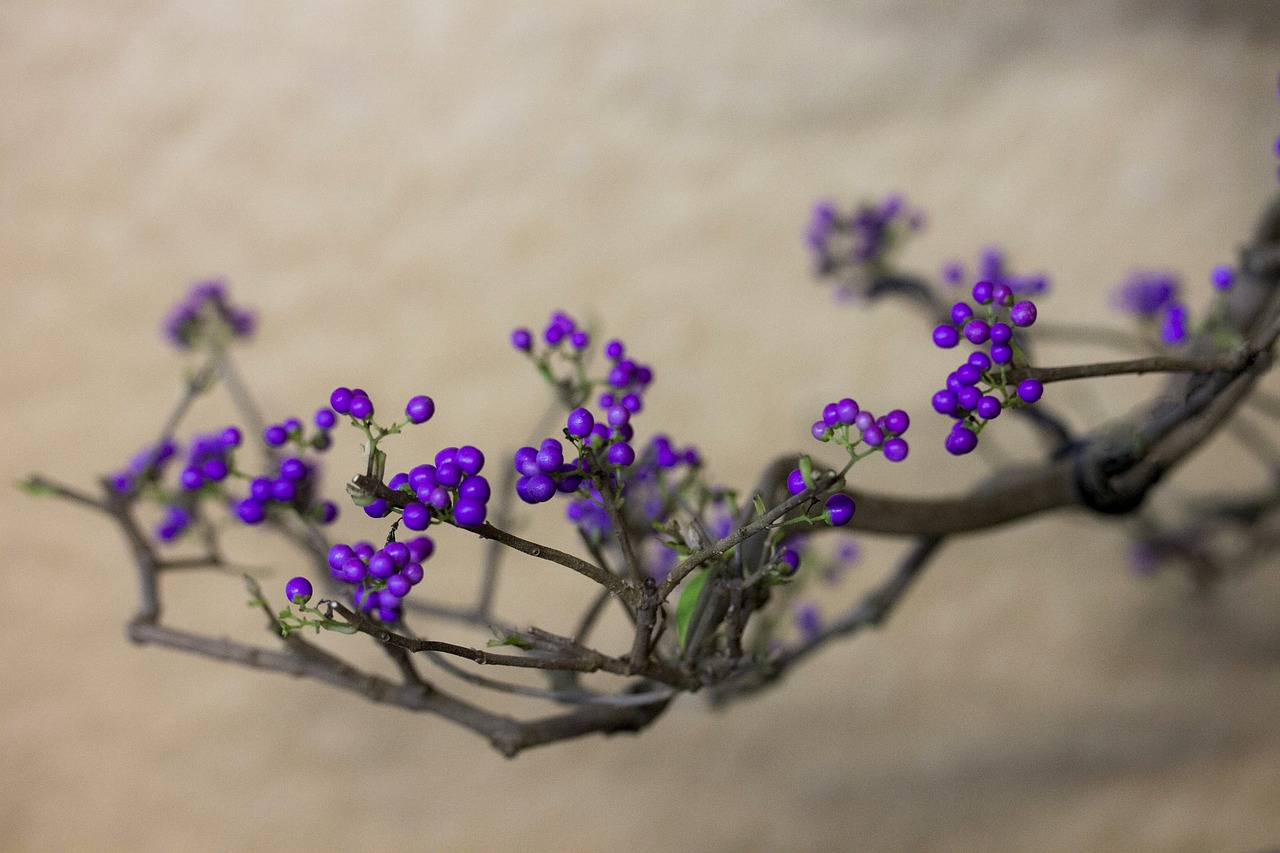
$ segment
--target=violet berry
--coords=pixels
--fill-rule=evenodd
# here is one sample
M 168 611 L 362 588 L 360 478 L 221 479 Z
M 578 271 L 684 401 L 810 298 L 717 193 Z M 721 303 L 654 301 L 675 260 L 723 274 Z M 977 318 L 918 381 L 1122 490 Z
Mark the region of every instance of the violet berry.
M 288 581 L 285 587 L 286 598 L 291 602 L 300 606 L 306 604 L 311 598 L 313 594 L 313 587 L 310 581 L 304 577 L 299 576 L 293 578 Z
M 410 399 L 406 406 L 406 414 L 412 423 L 419 424 L 428 421 L 433 415 L 435 411 L 434 401 L 430 397 L 423 395 L 419 395 Z
M 338 387 L 330 394 L 330 406 L 337 414 L 349 414 L 349 407 L 354 395 L 350 389 L 343 387 Z
M 411 502 L 405 506 L 402 512 L 402 520 L 406 528 L 416 531 L 426 530 L 430 521 L 430 512 L 422 502 Z
M 632 447 L 626 442 L 618 442 L 609 447 L 607 454 L 607 459 L 609 464 L 621 467 L 630 466 L 635 460 L 635 453 Z
M 1023 328 L 1033 325 L 1037 317 L 1037 310 L 1035 304 L 1027 299 L 1016 303 L 1010 308 L 1009 315 L 1011 322 L 1016 326 Z
M 241 521 L 247 524 L 253 525 L 262 522 L 265 517 L 265 508 L 263 503 L 252 498 L 247 498 L 237 503 L 236 508 L 236 512 Z
M 369 419 L 373 416 L 374 408 L 370 399 L 366 396 L 354 396 L 350 403 L 348 410 L 348 414 L 357 420 L 364 421 Z
M 270 446 L 277 447 L 283 445 L 288 439 L 288 432 L 283 426 L 276 424 L 268 427 L 264 430 L 264 441 Z
M 1017 387 L 1017 394 L 1020 399 L 1028 404 L 1034 403 L 1040 399 L 1043 393 L 1043 384 L 1039 380 L 1032 378 L 1028 378 L 1021 381 Z
M 787 481 L 788 492 L 792 495 L 800 494 L 808 487 L 804 480 L 802 471 L 798 468 L 792 471 L 788 476 Z
M 963 455 L 969 453 L 977 446 L 978 440 L 977 434 L 961 423 L 957 423 L 945 441 L 945 449 L 954 455 Z
M 943 349 L 948 349 L 953 348 L 959 343 L 960 337 L 960 333 L 954 326 L 947 324 L 943 324 L 936 327 L 933 332 L 933 341 L 936 346 Z
M 908 456 L 909 447 L 906 441 L 902 438 L 894 437 L 885 441 L 882 449 L 885 458 L 892 462 L 898 462 L 903 460 Z
M 828 523 L 834 526 L 842 526 L 848 523 L 854 514 L 856 507 L 852 498 L 842 492 L 829 496 L 826 501 L 824 514 Z
M 484 522 L 487 512 L 486 505 L 481 501 L 470 498 L 459 498 L 454 508 L 454 519 L 457 524 L 465 526 L 477 526 Z
M 590 435 L 595 424 L 594 416 L 588 409 L 580 407 L 573 410 L 569 415 L 567 421 L 567 430 L 573 437 L 582 438 Z
M 511 334 L 511 343 L 516 349 L 528 352 L 532 349 L 532 333 L 527 328 L 516 328 Z

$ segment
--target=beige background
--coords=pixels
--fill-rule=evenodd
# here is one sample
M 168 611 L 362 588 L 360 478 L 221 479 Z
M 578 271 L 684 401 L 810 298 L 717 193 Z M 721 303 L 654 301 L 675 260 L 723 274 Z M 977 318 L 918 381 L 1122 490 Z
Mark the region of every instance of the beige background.
M 4 3 L 0 8 L 0 426 L 4 483 L 37 469 L 79 484 L 125 460 L 160 424 L 176 392 L 176 362 L 154 335 L 159 318 L 192 279 L 220 273 L 261 313 L 261 336 L 240 360 L 274 417 L 310 412 L 335 384 L 361 383 L 385 406 L 425 390 L 441 407 L 431 429 L 404 441 L 407 456 L 470 438 L 496 457 L 538 418 L 539 387 L 505 343 L 508 329 L 564 307 L 623 337 L 659 374 L 643 424 L 703 445 L 716 477 L 743 486 L 772 451 L 804 447 L 807 424 L 824 401 L 850 393 L 880 410 L 901 403 L 917 416 L 912 460 L 900 468 L 868 463 L 862 482 L 911 492 L 963 486 L 983 465 L 946 459 L 925 402 L 951 359 L 922 351 L 927 330 L 898 308 L 838 309 L 810 282 L 799 234 L 813 198 L 853 199 L 903 188 L 933 225 L 906 255 L 924 271 L 998 239 L 1022 270 L 1050 270 L 1056 288 L 1041 317 L 1106 319 L 1106 290 L 1133 265 L 1167 265 L 1203 295 L 1208 269 L 1231 256 L 1274 191 L 1280 18 L 1276 3 L 1184 2 L 557 4 Z M 1121 527 L 1063 515 L 952 545 L 886 629 L 820 655 L 772 694 L 716 714 L 691 697 L 641 737 L 590 738 L 505 760 L 462 730 L 320 687 L 127 644 L 121 629 L 135 602 L 123 545 L 99 517 L 3 492 L 0 645 L 0 849 L 770 850 L 775 849 L 1256 850 L 1280 843 L 1280 583 L 1273 570 L 1230 583 L 1212 600 L 1195 599 L 1177 576 L 1141 584 L 1125 574 Z M 174 619 L 247 638 L 259 637 L 236 580 L 210 576 L 173 583 Z M 503 609 L 515 621 L 554 620 L 578 584 L 543 566 L 522 564 Z M 1048 395 L 1087 426 L 1144 386 L 1118 381 Z M 475 579 L 473 543 L 443 536 L 430 583 L 461 596 Z M 1180 479 L 1260 480 L 1255 463 L 1229 442 Z M 847 597 L 886 569 L 894 549 L 873 543 Z M 333 452 L 333 482 L 355 455 L 348 442 Z M 222 424 L 226 408 L 211 401 L 198 423 Z

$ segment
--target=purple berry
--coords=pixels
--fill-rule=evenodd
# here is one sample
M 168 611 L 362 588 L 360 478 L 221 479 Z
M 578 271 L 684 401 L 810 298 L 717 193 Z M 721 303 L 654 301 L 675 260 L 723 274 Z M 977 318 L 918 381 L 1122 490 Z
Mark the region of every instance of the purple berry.
M 264 431 L 264 441 L 270 446 L 277 447 L 283 445 L 288 439 L 288 431 L 282 426 L 277 424 L 267 427 Z
M 242 433 L 237 427 L 231 426 L 223 430 L 220 436 L 220 443 L 226 448 L 238 447 L 242 442 Z
M 813 423 L 811 427 L 811 434 L 816 440 L 823 441 L 829 441 L 829 434 L 827 424 L 822 420 L 818 420 Z
M 808 487 L 804 481 L 802 470 L 796 468 L 788 475 L 787 482 L 788 491 L 792 495 L 800 494 Z
M 431 419 L 435 411 L 434 401 L 430 397 L 423 395 L 419 395 L 410 399 L 406 406 L 406 415 L 413 424 L 421 424 Z
M 1029 404 L 1034 403 L 1040 399 L 1043 394 L 1043 384 L 1039 380 L 1032 378 L 1028 378 L 1021 381 L 1017 387 L 1017 395 L 1024 402 Z
M 955 393 L 949 390 L 940 390 L 933 395 L 932 402 L 933 409 L 940 414 L 947 415 L 951 414 L 957 409 L 958 401 Z
M 458 488 L 459 498 L 465 498 L 478 501 L 483 504 L 489 500 L 491 491 L 488 481 L 482 475 L 466 476 L 461 482 Z
M 282 503 L 287 503 L 293 500 L 296 494 L 296 486 L 294 482 L 280 477 L 272 482 L 272 500 Z
M 886 459 L 893 462 L 898 462 L 903 460 L 907 457 L 909 448 L 908 443 L 902 438 L 894 437 L 885 441 L 882 449 Z
M 1218 265 L 1213 268 L 1210 278 L 1215 289 L 1222 291 L 1229 290 L 1233 284 L 1234 278 L 1234 273 L 1231 267 L 1224 265 Z M 1277 138 L 1277 146 L 1280 147 L 1280 138 Z
M 618 442 L 609 447 L 607 458 L 609 464 L 621 467 L 630 466 L 635 460 L 635 453 L 631 446 L 625 442 Z
M 421 563 L 428 559 L 434 551 L 434 542 L 429 536 L 419 536 L 409 541 L 407 544 L 409 548 L 411 561 L 415 563 Z
M 975 283 L 972 289 L 972 296 L 975 302 L 983 305 L 990 304 L 993 298 L 993 284 L 989 281 L 982 280 Z
M 199 489 L 203 485 L 204 477 L 199 468 L 195 466 L 187 466 L 181 473 L 179 477 L 179 481 L 183 488 L 192 491 Z
M 783 574 L 786 576 L 791 576 L 795 574 L 798 569 L 800 561 L 798 553 L 792 549 L 788 548 L 782 550 L 778 557 L 778 562 L 784 566 Z
M 945 440 L 945 449 L 953 455 L 963 455 L 970 452 L 977 446 L 978 438 L 974 431 L 958 423 Z
M 398 598 L 402 598 L 407 595 L 411 587 L 410 581 L 401 574 L 396 574 L 387 579 L 387 584 L 386 589 Z
M 366 396 L 354 396 L 349 405 L 348 414 L 357 420 L 364 421 L 370 419 L 374 412 L 374 407 L 370 399 Z
M 313 587 L 311 583 L 307 578 L 299 576 L 293 578 L 288 581 L 285 587 L 285 593 L 286 597 L 290 602 L 300 606 L 306 604 L 311 598 L 313 594 Z
M 527 328 L 516 328 L 511 334 L 511 342 L 514 348 L 527 352 L 531 350 L 532 344 L 532 333 Z
M 981 371 L 973 365 L 966 363 L 958 368 L 954 374 L 960 386 L 972 386 L 977 384 L 981 378 Z
M 991 360 L 997 364 L 1008 364 L 1012 361 L 1013 355 L 1012 347 L 1004 344 L 996 344 L 991 347 L 990 354 Z
M 416 562 L 409 562 L 401 571 L 398 577 L 403 577 L 411 585 L 415 585 L 421 582 L 424 576 L 424 570 L 420 563 Z
M 825 503 L 825 510 L 824 514 L 829 524 L 833 526 L 842 526 L 848 523 L 854 514 L 856 507 L 852 498 L 842 493 L 838 493 L 828 497 Z
M 514 467 L 517 473 L 527 476 L 539 472 L 535 461 L 539 451 L 532 447 L 525 446 L 519 449 L 515 453 L 513 459 Z
M 935 345 L 940 348 L 947 349 L 953 348 L 959 343 L 960 337 L 960 333 L 954 326 L 947 324 L 943 324 L 938 326 L 934 329 L 932 337 Z
M 976 406 L 982 395 L 980 391 L 974 387 L 965 387 L 956 392 L 957 401 L 960 408 L 966 411 L 972 411 Z
M 557 472 L 564 462 L 563 451 L 558 441 L 553 444 L 545 445 L 538 451 L 535 457 L 535 463 L 538 472 L 549 474 Z
M 982 372 L 990 368 L 991 364 L 990 358 L 984 353 L 978 351 L 970 354 L 967 363 L 976 367 Z
M 1037 309 L 1034 303 L 1028 300 L 1024 300 L 1013 305 L 1009 312 L 1009 316 L 1012 323 L 1016 326 L 1023 328 L 1033 325 L 1037 317 Z
M 975 407 L 975 411 L 977 415 L 985 420 L 990 420 L 998 417 L 1002 410 L 1002 406 L 999 399 L 991 395 L 987 395 L 980 398 Z
M 436 486 L 430 493 L 428 497 L 428 502 L 434 509 L 442 511 L 447 510 L 452 506 L 452 499 L 447 489 L 441 486 Z
M 828 403 L 824 408 L 822 414 L 822 419 L 825 424 L 830 427 L 837 425 L 841 422 L 839 415 L 838 407 L 836 403 Z
M 847 424 L 852 424 L 860 410 L 858 404 L 852 398 L 844 398 L 836 403 L 838 419 L 840 423 Z
M 363 507 L 364 513 L 371 518 L 377 519 L 385 517 L 389 511 L 388 503 L 383 499 L 375 499 L 373 502 Z
M 1013 296 L 1013 292 L 1007 284 L 1001 282 L 993 285 L 992 290 L 992 298 L 995 304 L 1005 306 L 1012 304 Z
M 247 498 L 236 504 L 236 512 L 241 521 L 247 524 L 253 525 L 262 522 L 265 517 L 265 507 L 263 503 L 251 498 Z
M 353 393 L 350 389 L 343 387 L 338 387 L 330 394 L 330 406 L 337 414 L 348 414 L 350 404 L 353 398 Z
M 292 481 L 298 481 L 304 479 L 307 475 L 307 465 L 299 459 L 295 458 L 288 458 L 283 460 L 280 466 L 280 474 L 282 478 Z
M 331 568 L 336 569 L 340 568 L 344 562 L 355 555 L 350 545 L 339 543 L 332 546 L 329 550 L 327 556 L 328 563 Z
M 393 560 L 397 568 L 401 568 L 409 561 L 410 553 L 408 548 L 405 544 L 393 541 L 386 544 L 383 549 Z
M 952 307 L 950 311 L 951 322 L 960 326 L 973 316 L 973 310 L 966 302 L 957 302 Z
M 446 462 L 437 466 L 436 473 L 437 485 L 449 488 L 454 488 L 460 483 L 464 475 L 460 466 L 455 462 Z
M 556 483 L 547 473 L 537 473 L 527 479 L 524 485 L 524 491 L 529 503 L 541 503 L 550 500 L 556 492 Z
M 353 584 L 361 582 L 364 578 L 367 572 L 367 567 L 364 561 L 359 556 L 355 556 L 344 561 L 341 567 L 342 580 Z
M 468 445 L 460 447 L 455 457 L 455 461 L 465 474 L 470 475 L 478 474 L 483 467 L 485 460 L 483 453 L 478 448 Z
M 896 409 L 887 413 L 884 417 L 884 429 L 888 432 L 894 435 L 900 435 L 906 432 L 910 424 L 910 419 L 908 415 L 904 410 Z
M 403 523 L 408 529 L 416 531 L 425 530 L 430 524 L 430 512 L 422 502 L 411 502 L 405 506 L 402 512 Z
M 370 559 L 368 565 L 369 574 L 375 578 L 384 580 L 392 576 L 396 570 L 395 562 L 385 551 L 385 549 L 379 549 Z
M 1011 327 L 1004 323 L 995 323 L 990 328 L 990 339 L 993 344 L 997 345 L 1008 344 L 1012 337 L 1012 331 Z
M 484 522 L 487 512 L 486 504 L 471 498 L 459 498 L 454 508 L 454 519 L 457 524 L 465 526 L 477 526 Z
M 327 500 L 323 500 L 313 512 L 313 514 L 318 523 L 325 525 L 331 524 L 338 517 L 338 507 L 333 501 Z
M 986 321 L 979 319 L 972 319 L 965 324 L 964 329 L 964 336 L 971 344 L 980 345 L 984 343 L 988 340 L 990 329 Z
M 435 465 L 437 466 L 437 478 L 438 476 L 438 467 L 443 464 L 448 463 L 455 463 L 458 448 L 452 446 L 444 448 L 437 452 L 434 458 Z
M 878 447 L 884 442 L 884 433 L 882 428 L 876 424 L 872 424 L 862 431 L 862 440 L 871 447 Z
M 586 408 L 580 407 L 573 410 L 569 415 L 567 421 L 567 430 L 571 436 L 583 439 L 591 433 L 595 423 L 592 413 Z

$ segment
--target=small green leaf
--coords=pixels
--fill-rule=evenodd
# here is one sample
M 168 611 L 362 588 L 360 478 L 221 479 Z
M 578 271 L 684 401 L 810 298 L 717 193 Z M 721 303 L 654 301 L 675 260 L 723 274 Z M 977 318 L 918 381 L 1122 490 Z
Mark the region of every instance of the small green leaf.
M 685 645 L 688 627 L 710 572 L 709 567 L 698 571 L 690 577 L 681 594 L 676 608 L 676 618 L 679 641 L 681 648 Z
M 758 517 L 765 515 L 766 511 L 765 505 L 761 496 L 757 494 L 754 497 L 753 503 Z
M 803 481 L 808 488 L 813 488 L 814 484 L 812 466 L 812 462 L 808 456 L 801 456 L 799 462 L 799 469 L 802 474 Z
M 35 497 L 43 497 L 56 495 L 56 490 L 49 485 L 33 477 L 27 480 L 16 483 L 16 487 L 23 490 L 29 495 Z
M 384 478 L 387 457 L 385 451 L 379 450 L 375 450 L 374 455 L 374 471 L 373 476 L 380 480 Z
M 528 649 L 533 648 L 533 645 L 524 640 L 518 633 L 513 632 L 500 637 L 496 637 L 488 641 L 487 647 L 512 646 L 524 649 Z

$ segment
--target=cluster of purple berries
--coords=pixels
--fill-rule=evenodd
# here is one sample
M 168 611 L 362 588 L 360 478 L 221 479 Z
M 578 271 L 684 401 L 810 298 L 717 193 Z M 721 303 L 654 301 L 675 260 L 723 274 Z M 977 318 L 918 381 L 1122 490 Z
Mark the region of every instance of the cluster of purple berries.
M 1185 342 L 1188 332 L 1189 310 L 1181 295 L 1181 281 L 1175 273 L 1160 270 L 1138 269 L 1131 272 L 1112 294 L 1112 302 L 1115 307 L 1143 322 L 1155 324 L 1159 331 L 1160 338 L 1166 345 L 1175 346 Z M 1210 280 L 1213 288 L 1220 293 L 1230 290 L 1234 283 L 1234 271 L 1227 265 L 1218 265 L 1211 271 Z
M 543 330 L 542 339 L 549 348 L 557 348 L 566 343 L 576 352 L 582 352 L 590 343 L 590 334 L 584 329 L 579 328 L 575 320 L 563 312 L 553 312 L 547 325 Z M 534 345 L 533 333 L 528 328 L 516 328 L 511 335 L 512 345 L 517 349 L 531 353 Z
M 217 279 L 194 284 L 185 298 L 173 306 L 164 320 L 162 328 L 165 337 L 180 348 L 189 349 L 204 337 L 225 334 L 232 338 L 248 338 L 252 333 L 256 324 L 254 312 L 229 304 L 225 283 Z
M 262 522 L 272 508 L 286 508 L 313 519 L 322 524 L 329 524 L 336 519 L 338 512 L 336 504 L 328 500 L 316 500 L 318 466 L 296 457 L 287 457 L 280 461 L 274 476 L 253 478 L 250 482 L 248 495 L 235 504 L 235 514 L 244 524 L 254 525 Z
M 889 252 L 908 233 L 922 230 L 925 219 L 921 211 L 908 209 L 902 194 L 892 193 L 876 204 L 863 204 L 846 214 L 840 212 L 834 203 L 825 200 L 815 205 L 805 232 L 805 241 L 812 254 L 817 276 L 828 276 L 850 267 L 874 267 L 883 264 Z
M 219 483 L 225 480 L 232 468 L 233 463 L 232 454 L 242 441 L 241 431 L 232 425 L 219 433 L 199 435 L 193 439 L 188 449 L 186 465 L 179 475 L 179 483 L 186 491 L 197 491 L 207 483 Z
M 865 444 L 869 448 L 882 451 L 887 460 L 898 462 L 906 458 L 909 451 L 908 443 L 901 436 L 910 426 L 910 418 L 904 410 L 896 409 L 878 417 L 867 410 L 863 410 L 852 398 L 845 398 L 837 402 L 829 403 L 824 407 L 821 419 L 812 424 L 811 433 L 816 440 L 827 442 L 833 439 L 853 452 L 859 444 Z M 859 435 L 856 439 L 852 434 L 850 428 L 856 429 Z M 791 492 L 796 495 L 802 489 Z
M 951 307 L 950 321 L 939 325 L 933 330 L 933 342 L 941 349 L 955 348 L 962 340 L 979 347 L 988 346 L 988 352 L 976 351 L 947 378 L 946 387 L 933 395 L 932 404 L 936 412 L 955 418 L 956 423 L 945 441 L 946 450 L 955 455 L 967 454 L 976 447 L 980 430 L 1006 407 L 1036 403 L 1043 394 L 1043 383 L 1033 378 L 1024 379 L 1011 389 L 1005 381 L 1006 371 L 1018 355 L 1013 329 L 1030 327 L 1036 321 L 1037 309 L 1031 300 L 1015 301 L 1013 291 L 1006 285 L 980 281 L 971 288 L 976 309 L 962 300 Z
M 125 468 L 110 475 L 109 482 L 116 491 L 123 494 L 133 491 L 143 483 L 160 481 L 169 463 L 178 452 L 178 445 L 170 439 L 159 445 L 146 447 L 137 452 L 130 460 Z
M 434 462 L 416 466 L 408 472 L 395 474 L 388 483 L 389 488 L 411 494 L 416 498 L 402 509 L 402 522 L 409 530 L 423 531 L 435 520 L 452 522 L 461 526 L 477 526 L 485 522 L 491 491 L 489 483 L 480 473 L 486 459 L 477 447 L 466 445 L 461 447 L 446 447 L 435 455 Z M 364 509 L 370 517 L 379 518 L 388 514 L 389 508 L 385 501 L 378 499 Z
M 1006 253 L 997 246 L 987 246 L 980 251 L 974 277 L 970 278 L 964 265 L 958 261 L 949 262 L 942 267 L 941 275 L 944 282 L 956 288 L 970 286 L 970 282 L 986 281 L 994 285 L 1005 285 L 1013 294 L 1041 294 L 1047 291 L 1049 284 L 1048 276 L 1043 273 L 1017 275 L 1008 269 L 1008 261 Z
M 391 623 L 400 620 L 403 600 L 412 588 L 422 581 L 424 574 L 423 564 L 434 552 L 434 543 L 428 536 L 420 536 L 405 542 L 392 541 L 378 549 L 365 540 L 351 544 L 337 543 L 329 549 L 327 557 L 331 575 L 335 580 L 352 585 L 351 599 L 356 609 L 374 613 L 380 621 Z M 303 578 L 293 578 L 286 586 L 286 596 L 296 604 L 299 592 L 305 595 L 302 603 L 311 596 L 311 585 Z

